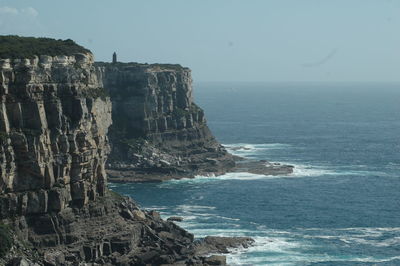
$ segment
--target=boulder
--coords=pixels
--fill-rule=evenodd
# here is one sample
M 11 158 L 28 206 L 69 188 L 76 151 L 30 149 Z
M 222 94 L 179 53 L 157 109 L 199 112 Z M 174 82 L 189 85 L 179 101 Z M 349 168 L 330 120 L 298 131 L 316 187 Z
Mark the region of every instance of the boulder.
M 207 265 L 226 265 L 226 256 L 218 255 L 212 255 L 212 256 L 204 258 L 203 262 Z
M 145 220 L 146 218 L 145 213 L 140 210 L 135 210 L 132 212 L 134 219 L 139 220 Z
M 183 220 L 183 217 L 176 216 L 172 216 L 168 218 L 167 217 L 167 221 L 180 222 L 184 221 Z

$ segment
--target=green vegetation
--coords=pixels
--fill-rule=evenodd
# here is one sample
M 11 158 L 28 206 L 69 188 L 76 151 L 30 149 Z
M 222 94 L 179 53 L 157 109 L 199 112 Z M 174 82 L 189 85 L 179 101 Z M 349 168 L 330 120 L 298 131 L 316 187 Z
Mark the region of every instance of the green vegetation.
M 150 66 L 154 68 L 158 67 L 159 68 L 164 69 L 179 70 L 186 69 L 179 64 L 161 64 L 155 63 L 157 64 L 151 64 Z
M 53 56 L 60 55 L 64 55 L 68 56 L 73 55 L 77 53 L 89 53 L 89 50 L 77 44 L 73 41 L 69 39 L 65 40 L 57 40 L 49 38 L 22 37 L 14 35 L 10 35 L 6 36 L 0 36 L 0 58 L 22 59 L 23 58 L 33 58 L 34 56 L 45 55 Z
M 11 249 L 13 241 L 11 232 L 8 226 L 3 224 L 0 224 L 0 258 L 4 257 L 9 251 Z

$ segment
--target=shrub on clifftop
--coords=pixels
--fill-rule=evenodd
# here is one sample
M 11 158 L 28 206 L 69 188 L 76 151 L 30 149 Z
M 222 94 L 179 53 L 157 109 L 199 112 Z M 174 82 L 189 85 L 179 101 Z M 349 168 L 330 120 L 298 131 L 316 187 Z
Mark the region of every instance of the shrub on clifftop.
M 20 59 L 25 58 L 31 58 L 35 56 L 44 55 L 56 56 L 57 55 L 65 55 L 69 56 L 78 53 L 87 53 L 91 51 L 77 44 L 73 41 L 69 39 L 65 40 L 57 40 L 48 38 L 23 37 L 12 35 L 6 36 L 0 36 L 0 58 Z

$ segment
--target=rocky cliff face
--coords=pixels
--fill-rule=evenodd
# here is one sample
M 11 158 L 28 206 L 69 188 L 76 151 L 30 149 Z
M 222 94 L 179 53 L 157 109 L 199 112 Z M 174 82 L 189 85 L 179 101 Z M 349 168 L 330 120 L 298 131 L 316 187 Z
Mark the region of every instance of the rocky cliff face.
M 7 253 L 0 261 L 0 265 L 158 265 L 162 264 L 185 265 L 217 265 L 225 263 L 225 257 L 217 256 L 207 258 L 204 254 L 218 250 L 225 244 L 214 242 L 194 242 L 192 235 L 171 222 L 163 221 L 157 212 L 140 210 L 134 202 L 108 190 L 105 164 L 109 150 L 107 135 L 111 119 L 111 103 L 105 92 L 103 84 L 104 70 L 93 66 L 93 56 L 89 53 L 70 56 L 42 56 L 31 59 L 0 59 L 0 94 L 1 98 L 0 123 L 0 257 Z M 169 107 L 162 105 L 153 106 L 151 101 L 159 98 L 155 94 L 161 93 L 156 83 L 151 83 L 153 87 L 137 91 L 138 97 L 146 97 L 139 116 L 136 109 L 126 120 L 138 116 L 137 120 L 124 124 L 127 132 L 137 132 L 137 137 L 144 137 L 155 146 L 165 140 L 171 145 L 183 139 L 187 143 L 194 141 L 208 141 L 220 148 L 210 136 L 204 124 L 202 111 L 191 107 L 190 89 L 185 84 L 191 80 L 188 72 L 144 71 L 135 72 L 139 77 L 176 78 L 175 82 L 182 92 L 174 92 L 175 88 L 165 92 L 166 97 L 174 95 L 174 100 L 165 100 Z M 129 90 L 126 106 L 122 96 L 114 109 L 129 113 L 138 106 L 129 105 L 134 98 Z M 167 108 L 173 112 L 175 104 L 185 111 L 184 115 L 175 116 L 168 111 L 163 111 L 156 117 L 165 122 L 163 132 L 155 116 L 160 109 Z M 136 127 L 135 122 L 147 122 L 147 127 Z M 118 84 L 124 81 L 123 76 L 113 81 Z M 107 74 L 105 81 L 112 82 L 112 76 Z M 239 239 L 238 245 L 250 241 Z M 118 70 L 113 75 L 122 74 Z M 8 250 L 11 241 L 13 246 Z M 126 82 L 130 83 L 130 75 Z M 190 128 L 187 123 L 193 123 Z
M 70 206 L 82 206 L 97 197 L 105 195 L 106 185 L 105 161 L 109 150 L 107 138 L 108 127 L 111 123 L 111 104 L 108 98 L 102 97 L 104 90 L 93 66 L 93 58 L 91 54 L 81 54 L 74 56 L 61 56 L 55 57 L 43 56 L 39 58 L 19 60 L 0 59 L 0 94 L 1 98 L 0 117 L 0 134 L 1 138 L 0 153 L 0 190 L 1 194 L 0 217 L 8 217 L 14 215 L 33 215 L 62 210 Z
M 104 90 L 93 65 L 93 57 L 90 53 L 71 56 L 43 56 L 30 59 L 0 59 L 0 94 L 1 98 L 0 117 L 0 219 L 8 223 L 13 222 L 13 227 L 24 241 L 32 243 L 38 247 L 53 246 L 67 241 L 68 236 L 56 231 L 57 226 L 56 215 L 75 208 L 83 208 L 98 197 L 105 197 L 107 180 L 105 169 L 105 163 L 109 149 L 107 134 L 111 121 L 111 104 L 108 98 L 104 97 Z
M 112 149 L 107 166 L 110 174 L 114 181 L 146 181 L 193 176 L 197 174 L 222 173 L 231 168 L 235 165 L 233 158 L 214 138 L 206 124 L 203 110 L 193 102 L 192 91 L 192 81 L 190 69 L 175 65 L 153 65 L 130 63 L 96 63 L 102 75 L 103 83 L 109 92 L 113 105 L 113 125 L 110 130 L 110 140 Z

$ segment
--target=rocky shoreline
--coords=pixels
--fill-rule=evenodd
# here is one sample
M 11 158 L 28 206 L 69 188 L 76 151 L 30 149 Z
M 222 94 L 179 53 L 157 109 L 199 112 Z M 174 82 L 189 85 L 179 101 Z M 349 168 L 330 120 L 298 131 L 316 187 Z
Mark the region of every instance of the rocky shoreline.
M 179 172 L 179 170 L 173 168 L 153 169 L 142 169 L 144 168 L 137 169 L 133 168 L 133 169 L 126 168 L 122 169 L 107 169 L 107 173 L 110 178 L 110 181 L 114 183 L 136 183 L 157 182 L 161 182 L 171 180 L 177 180 L 185 178 L 194 178 L 198 175 L 211 176 L 209 175 L 218 176 L 228 173 L 241 173 L 245 172 L 253 174 L 268 176 L 287 175 L 293 174 L 294 166 L 277 163 L 271 163 L 265 160 L 249 160 L 235 156 L 235 165 L 227 170 L 225 169 L 215 172 L 211 171 Z
M 194 240 L 194 236 L 178 226 L 174 222 L 161 220 L 159 212 L 142 210 L 130 199 L 111 192 L 104 196 L 82 208 L 68 208 L 56 214 L 38 216 L 27 216 L 22 219 L 16 219 L 11 225 L 15 228 L 20 228 L 14 234 L 29 234 L 29 240 L 35 246 L 28 246 L 22 241 L 15 237 L 14 246 L 5 258 L 0 259 L 0 265 L 77 265 L 82 262 L 91 263 L 86 265 L 226 265 L 226 257 L 222 255 L 208 255 L 229 253 L 230 249 L 240 247 L 248 247 L 255 242 L 250 238 L 242 238 L 207 237 L 203 239 Z M 62 243 L 56 243 L 61 235 L 66 237 Z
M 95 63 L 100 70 L 102 80 L 109 93 L 113 108 L 112 112 L 113 124 L 110 128 L 110 135 L 111 152 L 106 165 L 106 169 L 111 181 L 115 183 L 136 182 L 160 182 L 173 179 L 192 178 L 198 175 L 213 175 L 218 176 L 230 172 L 247 172 L 264 175 L 291 174 L 294 168 L 286 165 L 271 164 L 265 161 L 250 161 L 231 154 L 215 139 L 207 125 L 204 111 L 194 103 L 191 73 L 190 69 L 177 65 L 152 65 L 133 63 L 102 63 Z

